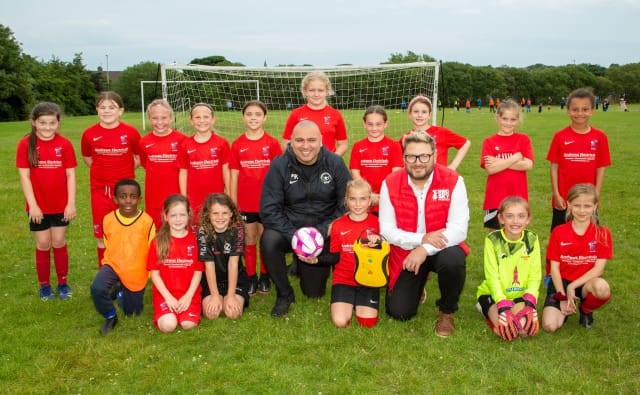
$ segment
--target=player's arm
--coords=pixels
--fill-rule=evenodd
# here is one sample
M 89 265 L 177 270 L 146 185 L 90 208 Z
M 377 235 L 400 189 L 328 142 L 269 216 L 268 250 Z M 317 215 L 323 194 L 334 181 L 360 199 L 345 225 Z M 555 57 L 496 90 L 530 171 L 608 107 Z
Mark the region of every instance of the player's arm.
M 158 291 L 162 297 L 172 311 L 179 312 L 177 300 L 171 293 L 166 286 L 160 274 L 159 270 L 151 270 L 150 274 L 152 283 Z
M 606 167 L 600 167 L 596 169 L 595 187 L 597 192 L 600 193 L 604 180 L 605 172 Z
M 76 175 L 75 168 L 66 168 L 67 190 L 67 202 L 64 211 L 64 218 L 67 222 L 76 217 L 76 192 L 77 188 Z
M 572 290 L 575 294 L 575 289 L 576 289 L 585 284 L 592 279 L 596 278 L 601 277 L 604 272 L 607 261 L 607 259 L 599 258 L 601 259 L 597 259 L 595 265 L 591 269 L 575 280 L 570 283 L 567 287 L 567 296 Z M 581 297 L 578 294 L 577 297 Z
M 507 158 L 500 158 L 493 156 L 484 156 L 483 159 L 484 164 L 484 168 L 489 175 L 495 174 L 510 168 L 518 163 L 524 159 L 521 153 L 517 152 Z
M 567 207 L 566 201 L 562 197 L 560 194 L 558 181 L 559 165 L 552 162 L 550 165 L 550 175 L 554 208 L 561 210 L 565 210 Z
M 453 170 L 456 170 L 469 151 L 471 146 L 471 144 L 470 140 L 467 140 L 460 149 L 457 150 L 456 154 L 451 162 L 447 167 Z
M 30 176 L 30 168 L 19 168 L 18 170 L 19 172 L 20 182 L 25 198 L 29 207 L 29 219 L 31 222 L 39 224 L 43 218 L 43 213 L 38 204 L 37 203 Z
M 507 298 L 504 292 L 500 279 L 499 265 L 496 252 L 493 243 L 489 237 L 485 237 L 484 250 L 484 274 L 492 297 L 494 301 L 500 301 Z
M 229 193 L 230 189 L 230 171 L 228 162 L 222 165 L 222 174 L 224 185 L 226 189 L 227 193 Z
M 237 207 L 238 187 L 238 182 L 239 172 L 241 172 L 237 169 L 230 169 L 229 172 L 230 173 L 229 178 L 229 182 L 228 187 L 229 195 L 232 200 Z
M 337 140 L 336 143 L 336 148 L 335 153 L 340 156 L 344 155 L 348 149 L 348 139 L 343 139 L 345 140 Z
M 83 162 L 89 167 L 91 167 L 93 160 L 94 159 L 90 156 L 82 156 Z
M 187 195 L 187 169 L 181 168 L 179 171 L 179 180 L 178 178 L 179 184 L 179 188 L 180 194 L 181 194 L 186 197 Z
M 179 304 L 183 307 L 183 311 L 187 309 L 191 304 L 193 297 L 198 289 L 198 287 L 200 284 L 202 276 L 202 271 L 194 271 L 189 287 L 186 292 L 179 300 Z

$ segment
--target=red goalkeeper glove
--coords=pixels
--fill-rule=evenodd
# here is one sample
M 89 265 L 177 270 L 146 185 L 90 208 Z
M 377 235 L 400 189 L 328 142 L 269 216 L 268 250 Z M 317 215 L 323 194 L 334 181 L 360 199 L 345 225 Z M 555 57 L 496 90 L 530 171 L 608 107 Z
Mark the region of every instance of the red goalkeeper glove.
M 498 311 L 499 315 L 498 324 L 495 328 L 496 333 L 504 340 L 511 341 L 518 337 L 518 328 L 516 322 L 517 322 L 516 318 L 511 310 L 514 305 L 513 301 L 505 299 L 497 303 Z
M 536 307 L 537 303 L 536 299 L 533 295 L 529 293 L 525 293 L 522 297 L 525 304 L 524 308 L 519 311 L 516 315 L 516 320 L 517 324 L 522 330 L 526 331 L 529 336 L 533 336 L 538 332 L 539 328 L 539 324 Z M 523 328 L 521 325 L 520 320 L 523 316 L 525 319 L 525 323 Z

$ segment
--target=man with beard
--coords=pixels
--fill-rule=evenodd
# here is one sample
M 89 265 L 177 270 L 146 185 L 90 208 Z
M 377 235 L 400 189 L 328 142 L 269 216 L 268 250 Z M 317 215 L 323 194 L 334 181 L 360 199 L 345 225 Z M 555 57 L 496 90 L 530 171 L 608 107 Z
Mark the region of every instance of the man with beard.
M 458 302 L 465 280 L 465 258 L 469 251 L 464 241 L 467 234 L 469 215 L 467 193 L 463 179 L 454 171 L 435 163 L 435 144 L 432 138 L 424 133 L 412 133 L 405 138 L 403 147 L 404 169 L 390 174 L 383 182 L 380 194 L 380 232 L 392 245 L 389 261 L 389 285 L 386 297 L 386 312 L 391 317 L 400 320 L 407 320 L 413 317 L 416 313 L 429 272 L 437 273 L 441 298 L 436 303 L 439 309 L 435 332 L 438 337 L 448 337 L 455 329 L 453 314 L 458 308 Z

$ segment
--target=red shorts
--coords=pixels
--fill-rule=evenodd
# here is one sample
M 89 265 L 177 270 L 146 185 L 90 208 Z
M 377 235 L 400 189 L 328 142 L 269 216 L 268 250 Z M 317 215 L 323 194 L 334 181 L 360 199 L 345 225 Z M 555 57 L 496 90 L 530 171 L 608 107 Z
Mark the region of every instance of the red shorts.
M 112 186 L 96 186 L 91 188 L 91 205 L 93 229 L 94 237 L 99 239 L 103 238 L 102 221 L 105 215 L 117 208 L 117 206 L 114 200 L 114 191 Z
M 185 321 L 190 321 L 199 324 L 201 317 L 201 299 L 194 296 L 192 300 L 191 304 L 188 309 L 181 313 L 177 314 L 171 311 L 163 299 L 159 304 L 157 301 L 153 301 L 153 316 L 154 324 L 158 327 L 157 323 L 159 319 L 163 316 L 167 314 L 173 314 L 176 316 L 179 326 Z

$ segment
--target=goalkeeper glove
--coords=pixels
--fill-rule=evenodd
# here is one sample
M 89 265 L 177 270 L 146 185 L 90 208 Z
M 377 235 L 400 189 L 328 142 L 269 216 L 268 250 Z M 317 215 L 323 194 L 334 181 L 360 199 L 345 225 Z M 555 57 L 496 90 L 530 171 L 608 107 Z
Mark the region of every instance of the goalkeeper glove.
M 533 336 L 538 332 L 539 328 L 539 323 L 538 319 L 536 306 L 537 302 L 535 297 L 529 293 L 525 293 L 522 297 L 526 306 L 518 312 L 516 316 L 516 320 L 517 324 L 522 330 L 526 331 L 529 336 Z M 520 320 L 523 316 L 526 321 L 523 328 L 521 324 Z
M 515 339 L 518 335 L 518 330 L 515 317 L 511 309 L 514 305 L 513 301 L 505 299 L 497 303 L 498 311 L 499 315 L 498 324 L 495 329 L 497 334 L 504 340 L 511 341 Z

